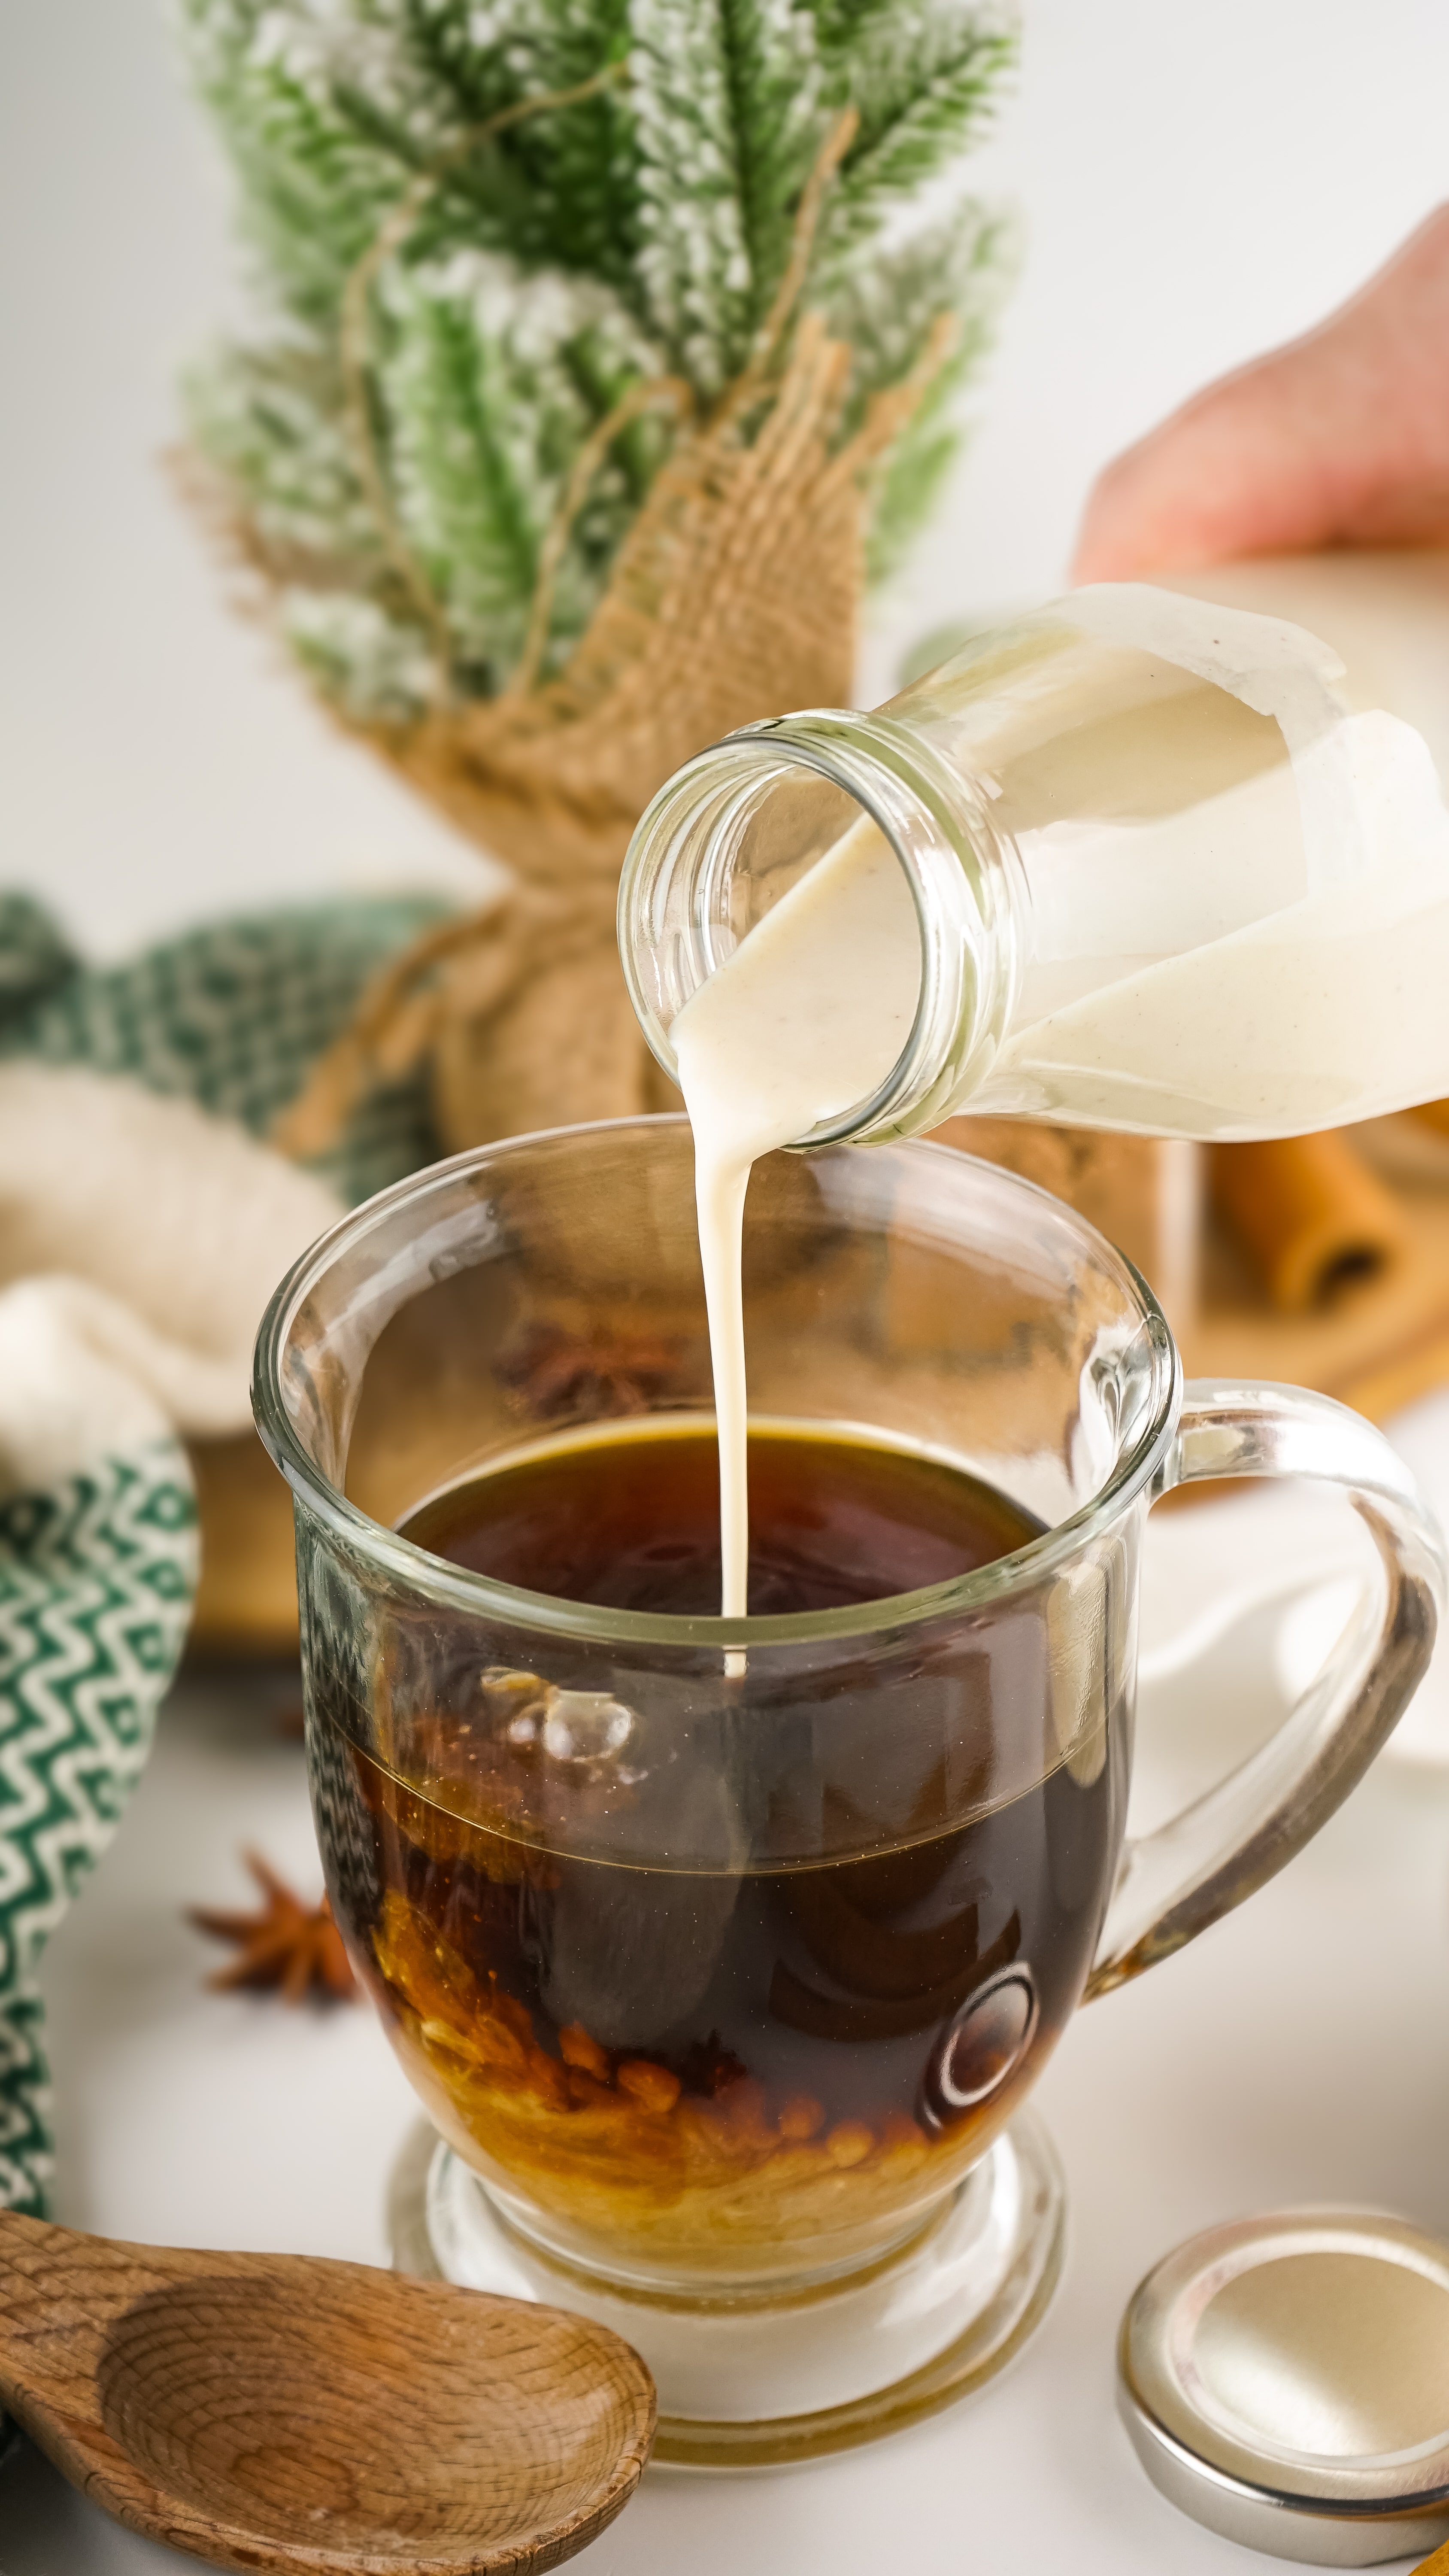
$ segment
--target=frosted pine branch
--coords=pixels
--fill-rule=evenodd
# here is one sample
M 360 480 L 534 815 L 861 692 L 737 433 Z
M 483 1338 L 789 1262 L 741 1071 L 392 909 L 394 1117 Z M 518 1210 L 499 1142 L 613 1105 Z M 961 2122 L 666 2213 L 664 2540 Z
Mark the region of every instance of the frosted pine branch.
M 441 612 L 454 690 L 486 697 L 505 685 L 521 651 L 541 543 L 584 441 L 639 376 L 683 374 L 706 406 L 746 363 L 788 260 L 801 188 L 845 105 L 861 122 L 829 197 L 803 295 L 856 350 L 845 437 L 869 396 L 908 374 L 943 306 L 959 315 L 957 356 L 876 486 L 874 561 L 898 551 L 954 454 L 958 390 L 978 363 L 1004 268 L 1000 228 L 963 198 L 942 217 L 939 188 L 989 113 L 1011 55 L 1012 24 L 990 0 L 178 0 L 194 77 L 231 156 L 250 259 L 256 318 L 247 342 L 198 368 L 188 391 L 192 435 L 228 488 L 249 549 L 281 591 L 283 624 L 319 685 L 358 716 L 406 714 L 422 704 L 434 678 L 436 644 L 361 482 L 338 345 L 346 284 L 406 189 L 426 180 L 417 216 L 369 299 L 367 421 L 401 541 Z M 545 669 L 559 667 L 589 617 L 669 439 L 662 419 L 638 421 L 613 445 L 571 532 L 553 594 Z M 596 94 L 488 136 L 480 132 L 503 108 L 594 80 Z

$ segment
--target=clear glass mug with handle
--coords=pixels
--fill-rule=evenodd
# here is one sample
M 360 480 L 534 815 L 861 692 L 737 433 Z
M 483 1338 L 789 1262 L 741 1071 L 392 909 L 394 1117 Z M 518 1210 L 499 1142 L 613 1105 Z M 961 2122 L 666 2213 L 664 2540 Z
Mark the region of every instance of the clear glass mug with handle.
M 310 1776 L 330 1895 L 358 1970 L 445 2145 L 434 2155 L 414 2251 L 457 2279 L 580 2308 L 622 2327 L 660 2380 L 665 2457 L 754 2463 L 840 2446 L 935 2407 L 1002 2364 L 1045 2310 L 1061 2255 L 1062 2186 L 1027 2094 L 1075 2007 L 1168 1955 L 1275 1873 L 1347 1795 L 1411 1696 L 1431 1650 L 1444 1580 L 1440 1538 L 1405 1468 L 1371 1425 L 1322 1397 L 1276 1386 L 1184 1387 L 1169 1330 L 1141 1278 L 1078 1216 L 1015 1176 L 930 1144 L 770 1158 L 755 1174 L 744 1241 L 752 1435 L 845 1435 L 967 1471 L 1030 1518 L 1025 1543 L 971 1573 L 883 1599 L 744 1621 L 610 1609 L 468 1571 L 401 1534 L 424 1500 L 527 1460 L 710 1428 L 712 1398 L 685 1121 L 644 1119 L 485 1146 L 408 1180 L 347 1218 L 298 1263 L 273 1300 L 257 1349 L 256 1416 L 295 1497 Z M 1123 1839 L 1131 1759 L 1140 1544 L 1150 1504 L 1175 1487 L 1219 1476 L 1311 1477 L 1340 1486 L 1375 1538 L 1381 1579 L 1274 1740 L 1205 1798 L 1145 1839 Z

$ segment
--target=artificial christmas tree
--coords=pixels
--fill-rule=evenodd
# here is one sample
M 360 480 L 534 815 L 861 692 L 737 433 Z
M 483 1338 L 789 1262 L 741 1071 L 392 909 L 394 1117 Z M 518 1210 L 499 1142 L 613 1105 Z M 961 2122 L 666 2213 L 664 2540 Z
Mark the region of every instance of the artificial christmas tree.
M 430 1052 L 445 1142 L 649 1104 L 654 1080 L 613 957 L 613 888 L 630 829 L 649 794 L 681 760 L 729 728 L 792 705 L 849 701 L 858 597 L 923 519 L 956 446 L 952 401 L 979 356 L 1003 269 L 1001 228 L 952 178 L 1011 58 L 1010 22 L 962 0 L 350 0 L 185 0 L 194 72 L 230 149 L 255 262 L 262 327 L 193 377 L 191 427 L 211 506 L 333 711 L 518 874 L 517 890 L 474 922 L 447 926 L 404 958 L 315 1076 L 287 1131 L 299 1151 L 322 1146 L 361 1091 Z

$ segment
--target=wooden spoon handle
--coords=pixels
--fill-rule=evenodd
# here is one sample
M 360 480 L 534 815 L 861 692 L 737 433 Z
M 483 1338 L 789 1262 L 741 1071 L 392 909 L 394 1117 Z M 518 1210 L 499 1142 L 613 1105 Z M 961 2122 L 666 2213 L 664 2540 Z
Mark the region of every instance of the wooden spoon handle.
M 156 2533 L 156 2522 L 144 2511 L 130 2510 L 133 2483 L 124 2454 L 104 2424 L 96 2379 L 109 2329 L 148 2283 L 140 2253 L 11 2212 L 0 2214 L 0 2406 L 19 2423 L 68 2480 L 137 2529 Z M 153 2271 L 150 2283 L 159 2284 L 165 2275 Z
M 93 2373 L 110 2323 L 139 2294 L 167 2277 L 124 2248 L 11 2212 L 0 2212 L 0 2401 L 24 2423 L 28 2404 L 60 2402 L 94 2422 Z

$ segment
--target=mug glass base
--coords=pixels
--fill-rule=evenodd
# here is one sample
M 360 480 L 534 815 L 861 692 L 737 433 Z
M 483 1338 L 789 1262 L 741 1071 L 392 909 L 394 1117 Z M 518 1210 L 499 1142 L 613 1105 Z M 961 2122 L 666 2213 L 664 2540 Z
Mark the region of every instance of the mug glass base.
M 822 2456 L 882 2437 L 943 2408 L 1001 2372 L 1043 2320 L 1061 2273 L 1066 2201 L 1057 2159 L 1041 2122 L 1022 2112 L 925 2225 L 875 2263 L 824 2284 L 679 2296 L 624 2285 L 544 2251 L 503 2218 L 481 2181 L 425 2126 L 408 2141 L 394 2175 L 390 2216 L 397 2268 L 580 2313 L 615 2330 L 643 2356 L 659 2388 L 660 2417 L 652 2460 L 690 2468 L 763 2468 Z

